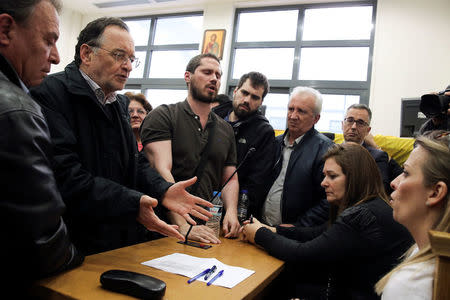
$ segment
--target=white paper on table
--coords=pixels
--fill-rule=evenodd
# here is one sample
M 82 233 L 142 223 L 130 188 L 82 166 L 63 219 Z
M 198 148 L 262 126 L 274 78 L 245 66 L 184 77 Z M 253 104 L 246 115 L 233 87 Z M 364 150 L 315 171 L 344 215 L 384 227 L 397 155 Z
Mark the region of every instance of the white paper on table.
M 148 266 L 191 278 L 216 264 L 217 269 L 206 281 L 203 276 L 197 279 L 196 281 L 207 282 L 213 278 L 220 270 L 224 270 L 223 275 L 214 281 L 212 284 L 229 288 L 233 287 L 254 273 L 255 271 L 239 267 L 231 266 L 225 264 L 214 258 L 201 258 L 179 253 L 175 253 L 144 262 L 141 264 Z

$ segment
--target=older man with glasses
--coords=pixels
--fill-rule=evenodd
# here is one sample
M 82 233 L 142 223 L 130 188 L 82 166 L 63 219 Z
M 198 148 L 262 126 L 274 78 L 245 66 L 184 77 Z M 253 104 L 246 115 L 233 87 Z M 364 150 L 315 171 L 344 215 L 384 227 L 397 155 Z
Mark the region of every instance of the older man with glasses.
M 150 236 L 146 229 L 185 240 L 177 230 L 177 226 L 169 225 L 158 218 L 153 209 L 158 203 L 157 198 L 167 208 L 176 212 L 188 221 L 195 224 L 189 214 L 207 220 L 211 214 L 197 204 L 213 206 L 207 202 L 186 192 L 185 188 L 194 183 L 194 178 L 174 184 L 166 182 L 137 151 L 135 139 L 129 123 L 128 98 L 115 92 L 123 89 L 133 67 L 137 66 L 138 61 L 135 57 L 134 43 L 126 24 L 118 18 L 100 18 L 89 23 L 80 33 L 75 51 L 75 61 L 68 65 L 64 71 L 47 77 L 41 85 L 31 92 L 40 103 L 48 122 L 54 148 L 54 167 L 59 189 L 67 206 L 66 219 L 69 231 L 76 246 L 86 254 L 91 254 L 126 246 L 147 240 Z
M 372 112 L 368 106 L 364 104 L 353 104 L 347 108 L 345 117 L 342 123 L 342 129 L 345 142 L 353 142 L 361 145 L 367 149 L 377 164 L 382 176 L 386 192 L 390 193 L 390 174 L 388 162 L 390 161 L 387 153 L 381 150 L 371 147 L 364 142 L 365 138 L 369 134 L 371 129 L 370 124 L 372 116 Z

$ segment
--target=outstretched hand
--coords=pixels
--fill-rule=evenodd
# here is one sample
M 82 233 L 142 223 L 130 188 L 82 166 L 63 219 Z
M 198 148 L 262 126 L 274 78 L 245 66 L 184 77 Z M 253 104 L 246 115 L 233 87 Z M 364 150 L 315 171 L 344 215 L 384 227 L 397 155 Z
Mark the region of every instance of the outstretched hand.
M 197 178 L 195 177 L 184 181 L 180 181 L 174 184 L 167 190 L 162 199 L 162 205 L 168 209 L 179 214 L 188 222 L 193 225 L 196 225 L 196 222 L 192 219 L 190 215 L 194 216 L 205 221 L 207 221 L 212 215 L 209 211 L 199 205 L 207 207 L 213 207 L 213 205 L 209 202 L 193 195 L 187 192 L 186 188 L 192 185 L 196 182 Z
M 184 236 L 179 233 L 177 229 L 178 229 L 178 225 L 170 225 L 158 218 L 153 209 L 157 204 L 157 200 L 146 195 L 143 195 L 140 199 L 140 204 L 139 213 L 137 219 L 137 221 L 143 225 L 149 230 L 158 232 L 164 235 L 178 238 L 180 240 L 184 241 Z

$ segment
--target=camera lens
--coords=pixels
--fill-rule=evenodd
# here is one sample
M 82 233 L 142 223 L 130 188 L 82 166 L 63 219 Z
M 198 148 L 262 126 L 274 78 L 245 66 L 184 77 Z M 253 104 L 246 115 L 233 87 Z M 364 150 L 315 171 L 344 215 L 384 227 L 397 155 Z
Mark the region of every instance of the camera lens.
M 426 94 L 421 97 L 420 107 L 420 111 L 426 115 L 429 118 L 435 117 L 442 114 L 443 108 L 442 106 L 443 104 L 440 98 L 445 96 L 441 95 L 431 94 Z

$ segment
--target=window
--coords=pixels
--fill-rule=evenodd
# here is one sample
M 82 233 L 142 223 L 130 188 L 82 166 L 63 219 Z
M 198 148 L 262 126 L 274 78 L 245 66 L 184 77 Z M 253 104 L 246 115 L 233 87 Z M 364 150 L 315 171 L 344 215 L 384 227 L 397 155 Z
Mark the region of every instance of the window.
M 135 42 L 135 54 L 141 62 L 138 68 L 132 70 L 125 89 L 121 93 L 126 91 L 143 92 L 153 107 L 163 104 L 175 103 L 181 101 L 187 96 L 186 87 L 184 80 L 184 73 L 188 60 L 199 53 L 199 46 L 202 36 L 202 29 L 203 17 L 201 13 L 192 13 L 180 15 L 154 16 L 130 18 L 124 18 L 125 23 L 129 26 L 131 34 Z
M 341 132 L 341 125 L 347 106 L 356 103 L 368 103 L 374 32 L 376 1 L 365 1 L 352 3 L 315 4 L 275 7 L 236 9 L 235 25 L 228 76 L 228 92 L 232 91 L 243 74 L 252 71 L 259 71 L 268 77 L 272 89 L 263 102 L 266 107 L 266 116 L 275 129 L 282 130 L 286 128 L 287 105 L 290 91 L 297 86 L 308 86 L 318 89 L 324 95 L 321 117 L 315 128 L 321 131 Z
M 151 68 L 149 74 L 149 78 L 183 78 L 186 66 L 189 60 L 198 53 L 198 50 L 177 50 L 173 51 L 171 50 L 165 51 L 154 51 L 150 62 Z
M 349 81 L 367 81 L 367 72 L 369 53 L 369 47 L 315 47 L 313 48 L 303 48 L 300 53 L 299 80 L 316 80 Z
M 263 103 L 266 107 L 265 115 L 270 122 L 274 129 L 285 129 L 286 127 L 287 108 L 288 104 L 289 96 L 287 93 L 280 93 L 272 92 L 267 94 L 265 98 Z
M 371 35 L 372 25 L 372 6 L 359 6 L 355 7 L 341 7 L 306 9 L 304 15 L 304 25 L 303 40 L 369 40 Z
M 249 49 L 237 49 L 235 53 L 235 68 L 233 72 L 233 78 L 238 79 L 249 70 L 258 71 L 264 74 L 269 78 L 274 79 L 290 79 L 292 75 L 292 62 L 294 59 L 294 49 L 284 48 L 269 48 L 265 49 L 255 48 Z
M 152 99 L 151 103 L 153 107 L 156 107 L 162 104 L 167 104 L 176 103 L 181 101 L 187 97 L 187 90 L 185 89 L 156 89 L 150 88 L 145 91 L 145 95 L 147 99 Z
M 298 10 L 279 10 L 279 11 L 245 12 L 241 13 L 239 17 L 239 29 L 237 33 L 237 42 L 243 42 L 278 41 L 295 41 L 296 37 L 296 31 L 298 15 Z M 258 23 L 258 27 L 253 26 Z
M 315 128 L 320 131 L 328 131 L 336 133 L 342 133 L 342 128 L 341 123 L 344 118 L 345 114 L 346 108 L 353 104 L 360 103 L 360 95 L 350 95 L 328 94 L 323 94 L 323 105 L 322 110 L 321 117 Z

